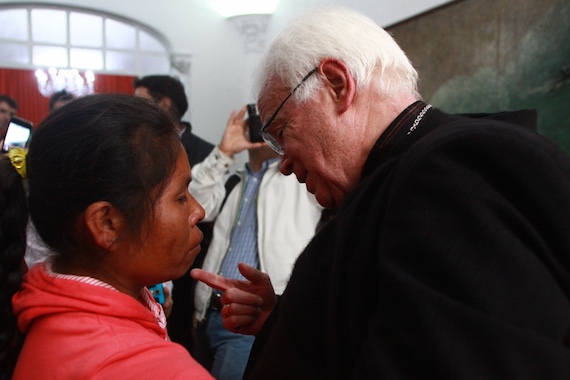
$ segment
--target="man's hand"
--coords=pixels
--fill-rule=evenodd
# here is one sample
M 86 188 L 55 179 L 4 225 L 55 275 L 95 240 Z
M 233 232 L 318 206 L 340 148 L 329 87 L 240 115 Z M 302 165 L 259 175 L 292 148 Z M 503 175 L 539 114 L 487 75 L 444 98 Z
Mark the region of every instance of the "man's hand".
M 164 287 L 164 293 L 165 301 L 162 305 L 165 315 L 168 318 L 171 314 L 174 302 L 169 288 L 165 286 Z
M 201 269 L 192 269 L 191 276 L 195 279 L 203 282 L 209 286 L 223 291 L 221 302 L 223 306 L 221 313 L 223 326 L 233 332 L 250 335 L 254 335 L 258 333 L 277 302 L 277 298 L 268 275 L 254 268 L 241 262 L 238 266 L 240 273 L 248 280 L 245 281 L 227 278 L 207 272 Z
M 266 144 L 262 142 L 256 143 L 251 143 L 248 139 L 248 128 L 247 119 L 244 118 L 246 112 L 247 106 L 244 106 L 238 111 L 233 110 L 230 115 L 221 141 L 219 145 L 220 151 L 226 155 L 231 157 L 247 149 L 253 149 L 265 146 Z

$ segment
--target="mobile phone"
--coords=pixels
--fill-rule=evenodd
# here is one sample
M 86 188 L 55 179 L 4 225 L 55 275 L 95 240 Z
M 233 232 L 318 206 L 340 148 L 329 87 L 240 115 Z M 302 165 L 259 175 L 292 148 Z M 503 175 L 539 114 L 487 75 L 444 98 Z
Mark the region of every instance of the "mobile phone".
M 2 152 L 4 153 L 8 152 L 11 147 L 17 147 L 26 148 L 30 140 L 32 133 L 32 124 L 29 122 L 22 119 L 16 117 L 12 117 L 10 122 L 2 139 Z
M 164 288 L 162 284 L 162 283 L 154 285 L 148 288 L 152 294 L 155 301 L 163 305 L 165 301 Z
M 247 105 L 248 118 L 248 122 L 250 138 L 250 142 L 262 142 L 264 141 L 260 134 L 262 127 L 261 119 L 258 113 L 256 104 L 252 103 Z

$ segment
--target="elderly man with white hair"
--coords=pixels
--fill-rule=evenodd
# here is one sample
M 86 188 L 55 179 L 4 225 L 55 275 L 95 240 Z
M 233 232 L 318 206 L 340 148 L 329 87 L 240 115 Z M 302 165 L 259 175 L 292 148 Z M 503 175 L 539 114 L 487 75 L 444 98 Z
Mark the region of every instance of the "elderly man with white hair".
M 570 378 L 570 160 L 555 144 L 536 133 L 536 112 L 527 110 L 494 114 L 449 115 L 422 101 L 416 89 L 417 74 L 409 60 L 389 34 L 362 15 L 342 8 L 326 8 L 312 12 L 293 21 L 271 44 L 261 66 L 258 101 L 266 140 L 281 156 L 281 172 L 296 175 L 324 207 L 337 208 L 336 217 L 322 228 L 298 259 L 285 292 L 277 299 L 266 275 L 242 263 L 238 266 L 248 281 L 231 280 L 197 269 L 192 276 L 225 291 L 221 299 L 223 324 L 232 331 L 256 335 L 245 379 L 363 379 L 372 378 L 421 379 Z M 431 43 L 427 36 L 417 43 Z

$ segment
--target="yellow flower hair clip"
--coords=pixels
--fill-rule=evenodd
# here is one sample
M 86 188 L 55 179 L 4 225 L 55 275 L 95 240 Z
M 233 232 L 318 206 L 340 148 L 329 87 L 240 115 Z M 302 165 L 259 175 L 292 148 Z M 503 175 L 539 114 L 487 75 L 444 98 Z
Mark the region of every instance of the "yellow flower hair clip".
M 20 175 L 23 179 L 27 178 L 26 159 L 27 151 L 20 147 L 11 147 L 8 152 L 8 155 L 12 164 L 16 169 Z

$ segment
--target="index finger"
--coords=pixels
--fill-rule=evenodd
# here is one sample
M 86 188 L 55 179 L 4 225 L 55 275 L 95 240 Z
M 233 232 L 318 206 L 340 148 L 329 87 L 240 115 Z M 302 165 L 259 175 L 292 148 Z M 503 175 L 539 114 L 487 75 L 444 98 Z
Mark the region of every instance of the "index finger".
M 241 118 L 242 119 L 243 119 L 247 109 L 247 105 L 243 105 L 238 111 L 237 116 Z
M 202 282 L 211 287 L 219 290 L 224 291 L 234 286 L 231 280 L 227 279 L 223 277 L 206 271 L 198 268 L 193 268 L 190 273 L 191 277 L 197 280 Z

